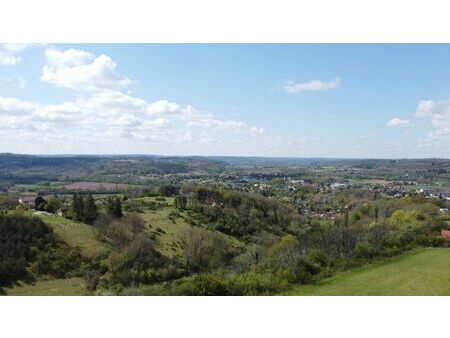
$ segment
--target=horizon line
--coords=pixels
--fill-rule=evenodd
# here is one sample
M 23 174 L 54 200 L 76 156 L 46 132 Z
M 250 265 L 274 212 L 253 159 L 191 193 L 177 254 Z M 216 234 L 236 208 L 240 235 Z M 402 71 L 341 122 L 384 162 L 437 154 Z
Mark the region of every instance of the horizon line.
M 45 157 L 55 157 L 59 156 L 70 157 L 84 156 L 101 157 L 110 156 L 114 157 L 127 156 L 161 157 L 195 157 L 212 158 L 216 157 L 235 158 L 245 158 L 268 159 L 311 159 L 334 160 L 450 160 L 450 158 L 442 157 L 400 157 L 396 158 L 368 157 L 340 157 L 312 156 L 272 156 L 250 155 L 178 155 L 153 154 L 149 153 L 72 153 L 61 153 L 55 154 L 35 153 L 37 154 L 29 153 L 0 152 L 0 155 L 11 155 Z

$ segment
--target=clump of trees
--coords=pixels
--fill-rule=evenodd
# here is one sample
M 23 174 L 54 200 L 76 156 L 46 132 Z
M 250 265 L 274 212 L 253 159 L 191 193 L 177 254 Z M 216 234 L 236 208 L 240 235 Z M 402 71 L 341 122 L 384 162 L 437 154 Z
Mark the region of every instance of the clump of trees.
M 69 215 L 72 219 L 86 223 L 91 224 L 95 221 L 98 215 L 98 209 L 96 205 L 95 200 L 91 194 L 84 196 L 80 194 L 74 194 L 71 205 L 71 211 Z
M 137 235 L 143 232 L 145 224 L 141 217 L 136 213 L 130 213 L 119 219 L 109 214 L 104 214 L 100 215 L 94 225 L 94 226 L 99 232 L 100 239 L 111 244 L 115 249 L 119 250 L 125 247 L 135 239 Z
M 183 251 L 182 264 L 187 273 L 194 273 L 212 271 L 226 266 L 236 254 L 237 250 L 230 245 L 228 240 L 220 233 L 196 227 L 191 227 L 185 231 L 182 237 L 182 245 Z
M 296 209 L 290 206 L 284 204 L 274 199 L 270 199 L 259 194 L 245 193 L 202 186 L 194 187 L 188 186 L 183 188 L 182 193 L 182 197 L 178 197 L 176 204 L 179 209 L 186 208 L 191 211 L 201 215 L 200 222 L 204 224 L 212 229 L 217 230 L 232 236 L 245 239 L 262 230 L 270 232 L 279 235 L 286 232 L 291 233 L 297 233 L 302 231 L 301 219 Z
M 108 214 L 116 218 L 119 218 L 123 216 L 122 207 L 122 203 L 120 198 L 116 196 L 112 197 L 109 197 L 106 202 L 106 209 Z
M 71 274 L 78 274 L 82 261 L 81 255 L 77 250 L 67 246 L 65 243 L 55 237 L 52 229 L 39 218 L 26 216 L 19 213 L 12 214 L 0 214 L 0 286 L 10 284 L 20 280 L 28 281 L 33 279 L 36 274 L 43 274 L 61 278 Z
M 170 184 L 166 184 L 159 187 L 159 192 L 162 196 L 169 197 L 176 195 L 179 191 L 181 189 L 177 186 Z

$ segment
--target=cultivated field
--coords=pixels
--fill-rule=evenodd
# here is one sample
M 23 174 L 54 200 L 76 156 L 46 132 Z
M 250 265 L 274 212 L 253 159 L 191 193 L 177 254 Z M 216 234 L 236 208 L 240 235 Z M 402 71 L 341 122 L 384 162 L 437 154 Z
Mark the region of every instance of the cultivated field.
M 314 285 L 308 285 L 300 286 L 286 293 L 286 295 L 339 296 L 350 296 L 354 295 L 363 296 L 385 295 L 390 296 L 415 296 L 450 295 L 450 249 L 440 248 L 429 248 L 416 250 L 391 260 L 342 273 Z
M 94 191 L 102 190 L 111 191 L 129 188 L 132 186 L 125 184 L 114 183 L 96 182 L 73 182 L 75 183 L 68 184 L 64 186 L 65 189 L 70 190 Z

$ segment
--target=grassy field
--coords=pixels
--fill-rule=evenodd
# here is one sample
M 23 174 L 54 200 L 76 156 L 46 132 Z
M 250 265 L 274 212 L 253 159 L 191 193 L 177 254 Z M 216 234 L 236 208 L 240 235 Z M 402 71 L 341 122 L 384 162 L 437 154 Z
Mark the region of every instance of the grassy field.
M 91 226 L 80 222 L 76 222 L 59 216 L 53 216 L 41 215 L 42 220 L 52 227 L 55 233 L 71 246 L 80 248 L 82 254 L 89 257 L 94 257 L 105 253 L 108 249 L 107 245 L 99 241 L 95 237 L 94 232 Z
M 324 296 L 331 295 L 346 296 L 359 295 L 363 296 L 382 295 L 390 296 L 417 295 L 450 295 L 450 249 L 440 248 L 429 248 L 416 250 L 382 263 L 378 263 L 362 268 L 340 273 L 333 277 L 313 285 L 306 285 L 297 287 L 285 293 L 285 295 L 301 295 Z
M 76 296 L 89 295 L 90 293 L 86 290 L 84 280 L 80 278 L 70 278 L 68 279 L 59 279 L 43 280 L 37 281 L 33 284 L 20 284 L 10 288 L 5 288 L 7 295 L 20 296 L 31 296 L 35 295 L 44 296 Z
M 186 220 L 188 217 L 186 212 L 178 210 L 174 207 L 174 197 L 166 197 L 164 203 L 168 204 L 155 210 L 145 210 L 144 213 L 140 214 L 145 221 L 148 227 L 148 231 L 156 232 L 158 228 L 162 230 L 157 237 L 158 250 L 162 253 L 170 257 L 181 253 L 181 246 L 180 246 L 183 235 L 190 226 Z M 237 246 L 243 245 L 237 239 L 224 234 L 221 234 L 234 245 Z M 139 198 L 141 199 L 158 202 L 158 200 L 152 197 Z M 174 212 L 180 216 L 177 217 L 171 216 L 169 215 Z
M 176 254 L 180 251 L 178 246 L 172 244 L 179 242 L 183 233 L 189 226 L 183 218 L 179 217 L 175 218 L 173 222 L 169 217 L 170 213 L 176 209 L 173 207 L 169 206 L 155 211 L 149 210 L 144 212 L 142 216 L 151 231 L 156 231 L 159 227 L 162 231 L 158 237 L 159 250 L 163 253 L 169 256 Z

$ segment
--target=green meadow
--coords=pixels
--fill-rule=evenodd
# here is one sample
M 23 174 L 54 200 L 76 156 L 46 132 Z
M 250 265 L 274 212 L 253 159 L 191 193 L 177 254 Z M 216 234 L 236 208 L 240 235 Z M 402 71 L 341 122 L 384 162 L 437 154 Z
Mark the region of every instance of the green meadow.
M 59 279 L 39 280 L 32 284 L 28 284 L 20 283 L 14 286 L 15 287 L 6 288 L 7 295 L 18 296 L 32 296 L 36 295 L 43 296 L 81 296 L 91 294 L 86 289 L 84 280 L 81 278 L 68 278 L 66 279 Z
M 312 285 L 305 285 L 297 287 L 285 293 L 285 295 L 324 296 L 374 296 L 378 295 L 387 296 L 450 296 L 450 249 L 442 248 L 428 248 L 426 249 L 418 249 L 387 261 L 372 264 L 365 267 L 336 274 L 335 276 Z

